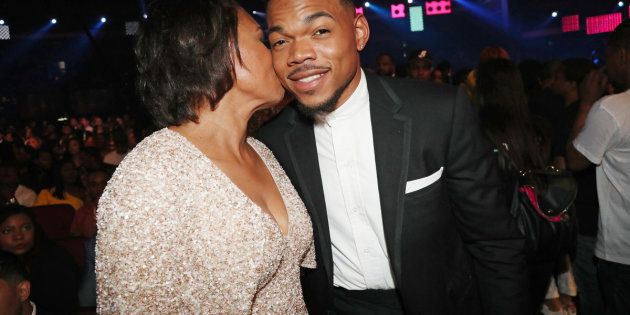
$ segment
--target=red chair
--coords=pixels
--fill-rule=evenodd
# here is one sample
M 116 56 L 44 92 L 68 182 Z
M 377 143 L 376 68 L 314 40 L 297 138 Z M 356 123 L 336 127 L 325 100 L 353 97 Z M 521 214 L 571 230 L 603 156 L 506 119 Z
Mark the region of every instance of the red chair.
M 70 237 L 70 228 L 74 217 L 75 209 L 69 205 L 62 204 L 60 205 L 51 205 L 32 207 L 31 209 L 37 222 L 42 228 L 47 237 L 52 240 L 64 239 Z
M 85 262 L 85 256 L 84 239 L 70 236 L 70 229 L 74 216 L 75 212 L 74 208 L 69 205 L 61 204 L 63 205 L 51 205 L 32 207 L 31 209 L 37 222 L 42 228 L 47 237 L 58 245 L 67 250 L 73 257 L 79 267 L 83 269 Z

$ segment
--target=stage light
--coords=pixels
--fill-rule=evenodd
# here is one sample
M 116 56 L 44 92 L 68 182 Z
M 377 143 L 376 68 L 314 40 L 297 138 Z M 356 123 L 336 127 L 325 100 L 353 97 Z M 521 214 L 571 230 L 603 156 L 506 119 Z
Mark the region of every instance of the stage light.
M 254 10 L 253 12 L 252 10 L 252 14 L 256 15 L 257 13 L 258 12 Z
M 5 23 L 6 22 L 2 19 L 0 19 L 0 25 L 4 25 Z
M 450 0 L 444 0 L 440 1 L 428 1 L 425 3 L 426 7 L 426 15 L 433 15 L 450 14 L 452 11 L 452 5 Z
M 365 2 L 364 5 L 367 9 L 370 5 L 370 2 Z
M 102 23 L 106 23 L 107 21 L 106 17 L 101 17 L 100 22 Z
M 403 4 L 393 4 L 390 6 L 391 10 L 391 17 L 394 18 L 405 18 L 405 5 Z
M 579 15 L 573 15 L 569 16 L 566 16 L 562 17 L 562 31 L 565 32 L 573 32 L 578 31 L 580 30 L 580 26 Z
M 586 20 L 587 35 L 611 32 L 620 24 L 622 23 L 622 15 L 619 11 L 619 13 L 608 14 L 604 15 L 589 17 Z
M 145 20 L 146 18 L 147 20 L 148 16 L 147 14 L 143 14 L 142 16 Z
M 424 23 L 423 10 L 422 6 L 415 6 L 409 8 L 410 22 L 411 31 L 414 32 L 423 31 L 424 29 Z
M 9 40 L 11 39 L 9 26 L 7 25 L 0 24 L 0 40 Z
M 54 18 L 50 20 L 50 23 L 53 24 L 57 24 L 58 20 Z
M 412 4 L 413 2 L 413 0 L 407 0 L 407 3 Z
M 364 10 L 363 7 L 356 7 L 355 10 L 355 14 L 358 15 L 362 15 L 364 14 Z
M 558 12 L 557 11 L 553 11 L 551 15 L 554 19 L 555 18 L 558 16 Z
M 626 4 L 622 1 L 619 1 L 618 3 L 618 7 L 622 7 Z

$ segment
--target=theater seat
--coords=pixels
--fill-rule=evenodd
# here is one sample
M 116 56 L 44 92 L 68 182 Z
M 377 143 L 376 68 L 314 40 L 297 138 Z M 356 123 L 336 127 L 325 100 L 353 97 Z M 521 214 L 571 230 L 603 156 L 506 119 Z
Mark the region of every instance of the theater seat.
M 63 239 L 70 237 L 70 228 L 74 217 L 75 209 L 69 205 L 62 204 L 60 205 L 51 205 L 32 207 L 31 209 L 37 222 L 42 228 L 47 237 L 52 240 Z
M 85 251 L 83 238 L 73 237 L 70 234 L 70 229 L 74 216 L 75 212 L 74 208 L 68 205 L 47 205 L 45 206 L 39 206 L 31 208 L 37 222 L 42 228 L 47 237 L 58 245 L 67 250 L 73 257 L 78 266 L 82 269 L 85 263 Z

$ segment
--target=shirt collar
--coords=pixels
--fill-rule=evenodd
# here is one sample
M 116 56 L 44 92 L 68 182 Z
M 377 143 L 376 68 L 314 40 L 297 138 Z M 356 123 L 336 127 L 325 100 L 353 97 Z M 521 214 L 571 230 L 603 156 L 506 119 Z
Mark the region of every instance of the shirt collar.
M 35 303 L 34 303 L 31 301 L 29 301 L 29 302 L 32 307 L 32 311 L 31 315 L 36 315 L 37 311 L 36 312 L 36 307 Z
M 327 115 L 324 120 L 329 126 L 336 123 L 336 122 L 350 118 L 356 117 L 356 114 L 369 107 L 369 95 L 367 87 L 367 84 L 363 70 L 361 68 L 360 75 L 360 80 L 358 86 L 349 98 L 340 106 L 334 111 Z

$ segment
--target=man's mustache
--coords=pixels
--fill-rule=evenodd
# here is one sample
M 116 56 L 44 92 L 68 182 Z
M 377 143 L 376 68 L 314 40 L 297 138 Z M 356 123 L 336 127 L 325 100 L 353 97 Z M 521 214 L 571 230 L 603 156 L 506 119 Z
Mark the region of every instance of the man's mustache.
M 329 68 L 327 67 L 318 66 L 309 64 L 305 64 L 296 68 L 287 75 L 287 79 L 288 78 L 301 72 L 312 70 L 329 70 Z

